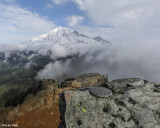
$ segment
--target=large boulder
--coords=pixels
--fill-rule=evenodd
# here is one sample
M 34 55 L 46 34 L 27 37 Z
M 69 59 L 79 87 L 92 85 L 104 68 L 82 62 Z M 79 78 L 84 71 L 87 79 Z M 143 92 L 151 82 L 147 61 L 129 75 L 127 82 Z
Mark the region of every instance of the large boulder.
M 80 76 L 73 78 L 68 79 L 61 83 L 61 87 L 81 87 L 90 86 L 101 85 L 107 82 L 108 80 L 108 76 L 106 75 L 101 75 L 98 73 L 88 73 L 84 74 Z
M 104 98 L 100 98 L 93 95 L 89 90 L 93 87 L 87 87 L 82 89 L 70 90 L 63 91 L 60 96 L 60 103 L 61 123 L 59 124 L 59 128 L 160 128 L 160 85 L 151 83 L 140 79 L 129 79 L 115 80 L 111 82 L 106 83 L 105 87 L 112 91 L 112 95 L 108 97 Z

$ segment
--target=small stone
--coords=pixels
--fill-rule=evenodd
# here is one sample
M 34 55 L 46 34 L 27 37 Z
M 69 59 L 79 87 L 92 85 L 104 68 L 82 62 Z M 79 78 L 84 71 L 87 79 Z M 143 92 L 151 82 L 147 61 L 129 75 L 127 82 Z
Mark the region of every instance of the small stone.
M 108 97 L 112 95 L 112 91 L 104 87 L 93 87 L 89 89 L 89 92 L 93 95 L 100 98 Z

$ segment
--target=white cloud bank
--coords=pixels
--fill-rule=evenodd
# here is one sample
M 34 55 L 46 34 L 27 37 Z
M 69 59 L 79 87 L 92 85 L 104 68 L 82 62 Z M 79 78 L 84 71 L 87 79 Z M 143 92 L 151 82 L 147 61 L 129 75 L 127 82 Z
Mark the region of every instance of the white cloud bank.
M 111 35 L 110 39 L 111 38 L 116 41 L 134 41 L 132 42 L 143 40 L 148 40 L 159 39 L 160 29 L 160 23 L 159 25 L 160 19 L 160 1 L 158 0 L 103 0 L 99 1 L 95 0 L 71 0 L 75 2 L 76 2 L 80 10 L 81 10 L 87 13 L 87 14 L 92 20 L 95 26 L 107 26 L 109 25 L 113 27 L 111 28 L 104 28 L 106 29 L 105 34 L 107 35 Z
M 38 36 L 51 30 L 55 27 L 55 25 L 54 23 L 49 21 L 44 17 L 43 17 L 36 13 L 23 9 L 16 5 L 5 5 L 1 3 L 0 4 L 0 40 L 1 38 L 0 42 L 3 43 L 9 43 L 23 41 L 29 40 L 34 37 L 37 36 Z
M 84 20 L 84 17 L 80 16 L 73 15 L 73 16 L 66 17 L 68 18 L 66 19 L 68 23 L 69 26 L 74 26 L 80 23 Z
M 159 69 L 160 62 L 159 57 L 160 53 L 159 49 L 160 45 L 159 43 L 154 43 L 156 44 L 152 45 L 152 42 L 146 42 L 146 45 L 140 44 L 137 46 L 133 44 L 123 44 L 125 43 L 118 44 L 114 44 L 114 43 L 107 47 L 107 46 L 100 47 L 96 46 L 90 47 L 92 46 L 86 46 L 85 49 L 80 47 L 77 48 L 80 48 L 72 53 L 69 52 L 71 51 L 66 51 L 66 56 L 63 56 L 64 58 L 66 57 L 66 59 L 59 60 L 59 59 L 54 62 L 54 61 L 46 65 L 45 68 L 38 73 L 37 78 L 42 79 L 54 78 L 60 80 L 64 80 L 65 78 L 78 76 L 84 73 L 91 72 L 97 72 L 102 74 L 106 74 L 109 76 L 109 80 L 124 78 L 140 78 L 155 82 L 160 82 L 160 67 Z M 75 54 L 76 56 L 77 52 L 79 57 L 77 57 L 73 58 L 67 57 Z M 56 56 L 53 57 L 56 58 Z

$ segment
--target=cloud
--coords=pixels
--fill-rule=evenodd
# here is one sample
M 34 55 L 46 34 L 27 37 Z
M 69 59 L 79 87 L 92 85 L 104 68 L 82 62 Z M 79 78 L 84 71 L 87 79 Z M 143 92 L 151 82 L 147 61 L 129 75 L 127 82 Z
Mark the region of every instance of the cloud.
M 39 72 L 38 73 L 36 77 L 39 79 L 50 79 L 48 78 L 52 79 L 52 78 L 60 80 L 66 78 L 64 77 L 68 76 L 69 70 L 70 69 L 66 67 L 70 65 L 70 61 L 69 60 L 65 62 L 59 61 L 55 61 L 57 62 L 47 64 L 44 69 Z
M 159 59 L 160 51 L 158 50 L 160 46 L 159 42 L 158 42 L 153 45 L 151 44 L 154 43 L 149 41 L 142 44 L 137 42 L 136 44 L 118 43 L 120 44 L 112 43 L 111 45 L 107 46 L 99 47 L 101 46 L 86 46 L 85 49 L 78 46 L 79 50 L 74 51 L 74 54 L 69 52 L 66 53 L 66 57 L 64 55 L 62 60 L 59 59 L 45 66 L 45 68 L 38 73 L 37 78 L 41 79 L 48 78 L 52 78 L 60 80 L 60 81 L 65 79 L 65 78 L 78 76 L 84 73 L 91 72 L 97 72 L 102 74 L 106 74 L 109 76 L 109 80 L 124 78 L 140 78 L 155 82 L 155 81 L 159 82 L 160 80 L 160 71 L 159 67 L 160 63 Z M 79 53 L 77 57 L 72 57 L 70 56 L 75 54 Z
M 54 58 L 66 57 L 67 56 L 66 49 L 62 46 L 58 44 L 55 44 L 52 49 L 52 53 L 51 58 L 55 59 Z
M 50 0 L 56 4 L 61 4 L 69 1 L 71 0 Z
M 15 42 L 16 42 L 28 40 L 36 36 L 38 36 L 49 31 L 55 27 L 55 24 L 47 19 L 46 17 L 43 17 L 36 13 L 32 12 L 28 10 L 23 9 L 16 5 L 5 5 L 0 3 L 0 18 L 1 16 L 0 25 L 0 34 L 1 42 L 5 43 L 10 42 L 8 43 Z
M 110 27 L 98 27 L 94 26 L 96 27 L 91 27 L 87 26 L 77 25 L 78 26 L 73 26 L 72 28 L 79 31 L 79 32 L 89 36 L 92 37 L 97 37 L 97 35 L 102 37 L 106 39 L 106 40 L 113 41 L 117 40 L 120 41 L 119 38 L 121 37 L 116 33 L 120 33 L 122 30 L 120 28 Z
M 85 12 L 91 20 L 94 26 L 101 26 L 107 30 L 105 31 L 110 30 L 105 34 L 107 35 L 108 34 L 112 35 L 113 39 L 115 37 L 116 42 L 118 40 L 122 42 L 125 41 L 125 42 L 133 40 L 135 41 L 155 39 L 159 39 L 159 35 L 160 31 L 156 28 L 160 28 L 160 23 L 159 25 L 160 17 L 160 1 L 158 0 L 129 0 L 123 0 L 119 1 L 115 0 L 103 0 L 99 1 L 95 0 L 73 0 L 78 6 L 80 10 Z M 102 26 L 111 26 L 113 27 L 109 29 Z
M 147 0 L 149 1 L 141 0 L 134 0 L 136 1 L 128 0 L 117 1 L 115 0 L 101 0 L 101 2 L 99 2 L 96 0 L 74 0 L 79 6 L 80 9 L 87 12 L 90 17 L 97 23 L 101 25 L 106 25 L 110 24 L 115 25 L 120 25 L 128 23 L 128 21 L 130 21 L 129 23 L 134 23 L 135 21 L 139 21 L 147 18 L 151 16 L 156 10 L 159 6 L 156 5 L 160 3 L 158 0 Z M 96 9 L 97 8 L 99 9 Z
M 4 0 L 7 2 L 15 2 L 15 0 Z
M 46 3 L 45 7 L 43 8 L 46 9 L 50 9 L 54 8 L 53 4 L 49 3 Z
M 84 17 L 80 16 L 72 15 L 74 16 L 71 16 L 67 17 L 67 21 L 69 26 L 74 26 L 80 23 L 84 20 Z

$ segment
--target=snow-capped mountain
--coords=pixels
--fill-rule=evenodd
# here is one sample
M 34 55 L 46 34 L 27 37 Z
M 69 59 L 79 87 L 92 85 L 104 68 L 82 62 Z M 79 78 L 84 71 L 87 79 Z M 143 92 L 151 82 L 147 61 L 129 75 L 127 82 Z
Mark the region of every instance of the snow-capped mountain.
M 34 38 L 30 40 L 25 42 L 19 43 L 17 45 L 13 45 L 2 49 L 5 49 L 5 51 L 9 51 L 13 52 L 14 51 L 36 51 L 41 54 L 46 54 L 49 50 L 54 51 L 56 47 L 60 47 L 65 49 L 66 50 L 76 49 L 80 49 L 80 47 L 84 47 L 99 46 L 106 45 L 106 46 L 110 44 L 110 43 L 111 42 L 107 41 L 101 37 L 100 36 L 96 37 L 93 38 L 80 33 L 69 28 L 61 27 L 56 27 L 56 28 L 48 33 L 42 35 Z M 2 52 L 1 50 L 0 52 Z
M 32 39 L 30 42 L 34 44 L 35 43 L 42 43 L 40 42 L 44 43 L 44 42 L 48 44 L 55 44 L 59 43 L 58 44 L 66 46 L 66 45 L 83 44 L 95 44 L 99 45 L 100 44 L 109 43 L 109 42 L 105 40 L 101 37 L 97 36 L 99 37 L 91 38 L 89 37 L 71 29 L 63 27 L 58 27 L 48 33 Z
M 35 51 L 39 54 L 43 55 L 50 54 L 51 56 L 51 58 L 55 58 L 68 56 L 73 55 L 78 53 L 82 53 L 82 54 L 87 52 L 90 47 L 93 50 L 100 47 L 106 47 L 110 45 L 110 43 L 111 42 L 107 41 L 101 37 L 95 37 L 93 38 L 80 33 L 69 28 L 62 27 L 58 27 L 48 33 L 45 34 L 38 37 L 34 38 L 29 41 L 23 42 L 24 43 L 19 43 L 19 45 L 17 45 L 15 49 L 22 51 Z

